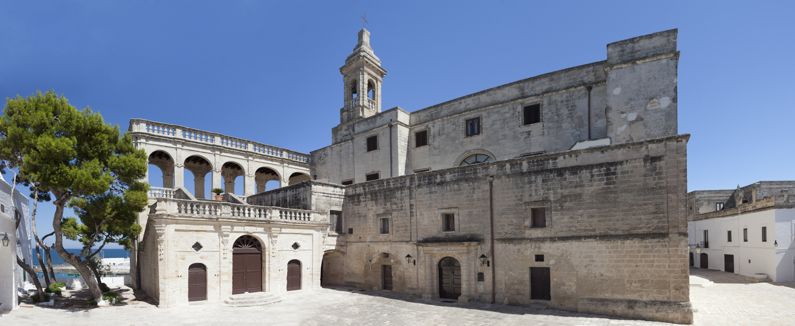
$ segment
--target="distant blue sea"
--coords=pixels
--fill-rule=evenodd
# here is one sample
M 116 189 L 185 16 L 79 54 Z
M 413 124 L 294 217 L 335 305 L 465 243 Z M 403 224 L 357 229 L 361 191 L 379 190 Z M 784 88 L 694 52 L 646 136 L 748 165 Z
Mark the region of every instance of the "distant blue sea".
M 103 249 L 100 254 L 97 255 L 103 258 L 125 258 L 129 257 L 129 253 L 124 249 Z M 57 253 L 53 248 L 51 253 L 53 265 L 60 265 L 65 263 L 61 257 Z M 67 249 L 65 250 L 71 253 L 78 254 L 80 253 L 80 249 Z M 35 249 L 32 257 L 34 261 L 34 265 L 38 266 L 38 261 L 36 258 Z M 46 261 L 46 257 L 42 256 L 42 259 Z M 41 250 L 43 256 L 45 251 Z

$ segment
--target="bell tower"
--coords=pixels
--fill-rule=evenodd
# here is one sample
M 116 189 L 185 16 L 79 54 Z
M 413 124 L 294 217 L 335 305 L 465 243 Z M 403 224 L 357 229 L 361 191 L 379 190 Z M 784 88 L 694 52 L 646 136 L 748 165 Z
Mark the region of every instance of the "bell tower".
M 381 66 L 380 60 L 375 54 L 370 44 L 370 32 L 362 27 L 358 34 L 358 43 L 346 60 L 340 71 L 343 76 L 344 94 L 344 105 L 340 113 L 340 123 L 343 123 L 369 117 L 381 112 L 381 85 L 386 72 Z

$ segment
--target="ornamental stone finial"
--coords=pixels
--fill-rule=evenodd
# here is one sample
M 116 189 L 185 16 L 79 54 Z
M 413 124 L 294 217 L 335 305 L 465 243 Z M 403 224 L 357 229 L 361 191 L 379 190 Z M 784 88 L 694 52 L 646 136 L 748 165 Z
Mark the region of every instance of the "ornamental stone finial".
M 356 48 L 364 47 L 370 49 L 371 49 L 370 44 L 370 32 L 365 28 L 363 28 L 359 31 L 358 36 L 358 40 Z

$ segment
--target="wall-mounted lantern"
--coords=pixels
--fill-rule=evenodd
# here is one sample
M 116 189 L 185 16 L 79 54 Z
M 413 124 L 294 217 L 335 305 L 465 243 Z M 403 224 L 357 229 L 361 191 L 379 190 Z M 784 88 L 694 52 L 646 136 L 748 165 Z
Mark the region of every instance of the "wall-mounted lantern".
M 1 240 L 0 241 L 2 241 L 2 245 L 5 247 L 8 247 L 10 240 L 8 236 L 8 233 L 3 233 L 3 236 Z
M 407 264 L 412 264 L 416 265 L 416 260 L 409 254 L 408 253 L 405 257 Z
M 487 256 L 485 254 L 481 254 L 483 255 L 480 255 L 479 259 L 482 266 L 484 265 L 488 267 L 489 265 L 490 267 L 490 263 Z
M 700 254 L 701 252 L 701 248 L 700 244 L 697 244 L 695 248 L 695 250 L 696 254 Z

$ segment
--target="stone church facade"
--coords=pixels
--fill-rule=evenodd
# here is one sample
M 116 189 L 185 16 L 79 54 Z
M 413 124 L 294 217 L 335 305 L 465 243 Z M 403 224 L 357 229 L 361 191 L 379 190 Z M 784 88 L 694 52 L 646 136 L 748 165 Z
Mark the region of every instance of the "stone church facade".
M 502 85 L 413 112 L 398 107 L 381 111 L 381 94 L 386 72 L 371 46 L 369 31 L 361 30 L 356 47 L 340 69 L 344 86 L 340 122 L 332 131 L 332 144 L 308 155 L 242 139 L 146 120 L 132 120 L 130 130 L 138 147 L 147 150 L 151 164 L 163 170 L 163 188 L 152 188 L 151 209 L 140 216 L 144 231 L 137 246 L 136 283 L 163 306 L 184 304 L 197 300 L 247 304 L 254 293 L 275 296 L 285 291 L 338 285 L 405 293 L 426 299 L 521 304 L 539 303 L 562 309 L 682 323 L 692 322 L 688 288 L 688 251 L 686 205 L 686 136 L 677 132 L 677 66 L 676 29 L 607 44 L 607 59 Z M 224 188 L 225 194 L 209 201 L 205 183 L 210 172 L 213 188 Z M 193 172 L 195 189 L 183 187 L 185 170 Z M 243 179 L 243 193 L 234 195 L 235 181 Z M 268 181 L 280 184 L 278 189 L 265 189 Z

